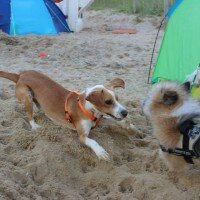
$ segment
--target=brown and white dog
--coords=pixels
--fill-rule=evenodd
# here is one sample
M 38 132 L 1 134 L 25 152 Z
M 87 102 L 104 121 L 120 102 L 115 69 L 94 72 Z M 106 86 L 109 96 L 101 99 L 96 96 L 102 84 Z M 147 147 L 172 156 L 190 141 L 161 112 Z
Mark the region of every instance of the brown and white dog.
M 189 87 L 188 83 L 181 85 L 175 82 L 161 82 L 154 85 L 152 89 L 149 93 L 147 99 L 143 103 L 143 110 L 145 114 L 150 120 L 153 128 L 153 132 L 155 136 L 158 140 L 161 146 L 161 150 L 160 152 L 161 156 L 164 160 L 170 169 L 176 171 L 184 169 L 188 164 L 186 161 L 187 156 L 183 156 L 179 155 L 179 149 L 180 149 L 183 149 L 183 144 L 184 136 L 180 130 L 180 126 L 185 122 L 192 121 L 192 123 L 196 121 L 199 125 L 200 107 L 199 103 L 196 99 L 191 98 L 188 91 Z M 176 153 L 173 154 L 174 149 Z M 184 152 L 181 150 L 181 154 Z M 169 149 L 166 151 L 164 150 Z
M 100 159 L 107 159 L 109 158 L 108 154 L 95 140 L 88 138 L 89 133 L 92 127 L 94 127 L 103 114 L 108 115 L 114 118 L 114 119 L 121 120 L 127 116 L 128 112 L 118 101 L 118 99 L 114 92 L 114 88 L 119 87 L 124 88 L 125 84 L 122 79 L 116 78 L 109 82 L 107 86 L 99 85 L 92 87 L 88 88 L 84 91 L 79 94 L 71 91 L 67 90 L 57 83 L 48 77 L 43 74 L 33 70 L 25 71 L 19 74 L 11 73 L 0 71 L 0 77 L 3 77 L 15 82 L 16 84 L 16 97 L 24 104 L 29 120 L 32 129 L 36 129 L 40 127 L 34 120 L 33 115 L 33 103 L 35 103 L 37 107 L 40 107 L 50 119 L 62 125 L 67 125 L 71 128 L 77 130 L 79 137 L 80 141 L 92 149 Z M 72 123 L 67 122 L 66 117 L 69 117 L 68 121 L 71 121 Z

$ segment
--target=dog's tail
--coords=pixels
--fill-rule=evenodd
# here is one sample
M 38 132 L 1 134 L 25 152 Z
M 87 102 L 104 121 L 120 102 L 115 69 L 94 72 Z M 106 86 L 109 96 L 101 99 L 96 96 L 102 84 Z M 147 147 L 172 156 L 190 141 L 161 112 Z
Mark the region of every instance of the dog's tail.
M 16 83 L 17 83 L 17 82 L 19 79 L 19 75 L 14 73 L 10 73 L 2 71 L 0 71 L 0 77 L 2 77 L 10 80 Z

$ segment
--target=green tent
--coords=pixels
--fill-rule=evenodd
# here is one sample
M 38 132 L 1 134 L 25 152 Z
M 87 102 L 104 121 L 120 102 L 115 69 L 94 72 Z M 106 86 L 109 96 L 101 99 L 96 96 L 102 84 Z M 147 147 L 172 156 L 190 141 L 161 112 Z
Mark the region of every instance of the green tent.
M 196 69 L 200 62 L 200 0 L 177 0 L 169 10 L 167 14 L 168 21 L 164 36 L 162 43 L 156 63 L 154 69 L 152 79 L 152 83 L 158 82 L 160 80 L 173 80 L 183 82 L 189 74 L 190 75 Z

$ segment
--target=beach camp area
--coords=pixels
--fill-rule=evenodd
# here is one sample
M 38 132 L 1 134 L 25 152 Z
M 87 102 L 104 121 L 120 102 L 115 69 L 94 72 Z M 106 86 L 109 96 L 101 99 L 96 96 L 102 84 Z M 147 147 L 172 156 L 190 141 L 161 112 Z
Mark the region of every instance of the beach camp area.
M 89 138 L 93 139 L 105 149 L 109 156 L 109 160 L 99 159 L 92 150 L 80 142 L 76 131 L 60 125 L 52 120 L 41 110 L 34 105 L 34 121 L 42 127 L 32 131 L 23 103 L 19 102 L 15 95 L 15 83 L 0 77 L 0 199 L 5 200 L 125 200 L 200 200 L 200 169 L 198 164 L 193 165 L 189 170 L 178 172 L 170 171 L 159 156 L 159 142 L 152 133 L 152 125 L 144 114 L 141 105 L 153 83 L 166 79 L 170 76 L 183 82 L 186 71 L 189 75 L 195 70 L 200 61 L 192 56 L 186 58 L 193 65 L 182 71 L 177 66 L 175 73 L 160 68 L 163 63 L 178 63 L 175 55 L 180 56 L 181 52 L 170 52 L 174 49 L 169 46 L 174 33 L 174 27 L 180 18 L 172 18 L 181 13 L 178 6 L 169 19 L 164 21 L 161 27 L 155 45 L 155 41 L 161 21 L 167 12 L 164 8 L 169 9 L 175 2 L 169 1 L 168 7 L 164 7 L 164 1 L 158 0 L 152 0 L 150 5 L 149 0 L 137 1 L 123 1 L 111 0 L 103 1 L 95 0 L 82 11 L 80 7 L 75 14 L 71 15 L 69 10 L 61 11 L 67 9 L 63 5 L 58 8 L 60 2 L 32 0 L 21 1 L 24 6 L 30 1 L 37 10 L 39 6 L 43 15 L 39 16 L 33 11 L 24 9 L 14 0 L 10 0 L 11 4 L 5 4 L 4 11 L 1 6 L 4 1 L 0 1 L 0 28 L 0 70 L 15 73 L 27 70 L 36 70 L 46 75 L 67 89 L 78 91 L 85 91 L 85 89 L 95 85 L 104 85 L 115 77 L 123 79 L 125 83 L 125 88 L 116 88 L 115 92 L 119 96 L 119 101 L 128 111 L 128 115 L 123 120 L 118 121 L 111 117 L 102 118 L 98 126 L 90 131 Z M 185 28 L 188 34 L 178 37 L 185 41 L 189 38 L 195 38 L 194 44 L 199 44 L 199 40 L 194 31 L 190 36 L 187 31 L 189 24 Z M 183 52 L 198 56 L 197 47 Z M 155 47 L 149 81 L 148 76 L 154 43 Z M 198 17 L 191 10 L 195 23 L 199 22 Z M 182 0 L 179 6 L 183 6 L 185 1 L 191 2 L 193 0 Z M 170 54 L 174 54 L 172 60 L 165 58 Z M 172 25 L 165 35 L 168 22 Z M 194 26 L 199 31 L 199 24 Z M 162 44 L 163 37 L 167 38 Z M 22 14 L 30 18 L 21 17 Z M 163 73 L 168 76 L 162 78 Z M 19 6 L 23 11 L 18 11 Z M 198 2 L 196 8 L 200 7 Z

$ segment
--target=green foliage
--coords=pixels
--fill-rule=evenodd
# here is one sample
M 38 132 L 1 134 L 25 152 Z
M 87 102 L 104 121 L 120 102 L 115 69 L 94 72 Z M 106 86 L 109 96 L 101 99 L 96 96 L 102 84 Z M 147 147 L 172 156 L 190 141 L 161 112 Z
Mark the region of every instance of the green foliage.
M 110 9 L 111 9 L 122 12 L 131 13 L 132 11 L 132 1 L 130 0 L 95 0 L 91 7 L 91 9 L 97 10 Z
M 112 9 L 118 12 L 133 13 L 134 11 L 140 15 L 162 15 L 163 13 L 163 0 L 95 0 L 93 4 L 91 5 L 91 9 L 95 10 Z
M 141 15 L 162 15 L 163 13 L 163 0 L 136 0 L 136 12 L 140 14 Z

